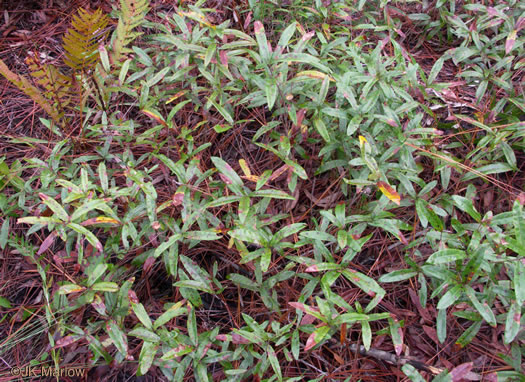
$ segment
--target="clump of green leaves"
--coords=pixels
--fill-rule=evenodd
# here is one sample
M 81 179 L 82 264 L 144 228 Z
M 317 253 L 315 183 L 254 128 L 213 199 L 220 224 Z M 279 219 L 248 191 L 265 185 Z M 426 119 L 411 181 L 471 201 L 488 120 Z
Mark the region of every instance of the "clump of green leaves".
M 525 233 L 523 193 L 497 179 L 497 175 L 519 171 L 518 158 L 523 155 L 523 95 L 515 80 L 522 68 L 523 44 L 518 35 L 524 25 L 519 4 L 488 6 L 438 1 L 434 13 L 418 13 L 383 2 L 359 2 L 352 8 L 318 1 L 311 7 L 295 0 L 289 9 L 278 9 L 276 14 L 293 16 L 268 23 L 268 2 L 248 2 L 254 15 L 253 30 L 227 20 L 215 26 L 202 1 L 161 17 L 163 22 L 145 21 L 148 1 L 121 1 L 121 14 L 110 44 L 103 41 L 108 16 L 81 10 L 65 38 L 67 64 L 81 77 L 68 77 L 49 65 L 34 76 L 42 87 L 57 90 L 58 98 L 46 95 L 43 99 L 65 109 L 77 105 L 60 90 L 79 80 L 87 94 L 80 109 L 84 134 L 94 146 L 94 151 L 75 157 L 69 140 L 57 141 L 48 159 L 31 158 L 8 163 L 0 158 L 0 209 L 4 216 L 0 232 L 0 246 L 29 254 L 43 280 L 52 359 L 58 364 L 65 349 L 73 343 L 85 343 L 92 353 L 91 364 L 137 362 L 136 375 L 159 372 L 169 380 L 181 380 L 192 373 L 197 381 L 211 381 L 217 371 L 222 379 L 303 380 L 308 373 L 290 375 L 290 370 L 338 338 L 343 342 L 354 333 L 367 351 L 379 340 L 400 357 L 407 342 L 406 321 L 388 311 L 386 301 L 397 301 L 396 290 L 416 289 L 420 307 L 432 313 L 438 346 L 452 339 L 461 348 L 467 348 L 487 325 L 499 329 L 501 345 L 509 347 L 509 355 L 500 356 L 514 371 L 497 372 L 497 378 L 518 378 L 522 372 Z M 430 68 L 425 68 L 400 40 L 406 18 L 423 30 L 419 39 L 455 36 Z M 457 78 L 477 87 L 468 113 L 447 101 L 442 73 L 447 64 L 461 71 Z M 214 143 L 240 132 L 273 166 L 262 170 L 242 151 L 219 156 Z M 480 204 L 482 181 L 496 184 L 511 202 L 507 210 L 492 211 L 490 203 Z M 143 291 L 153 268 L 168 280 L 168 297 L 151 302 Z M 52 283 L 43 262 L 54 251 L 53 261 L 76 264 L 75 273 Z M 210 312 L 210 299 L 222 303 L 232 325 L 209 323 L 203 317 Z M 235 255 L 211 263 L 192 253 L 216 253 L 220 247 Z M 315 181 L 331 184 L 318 198 L 304 184 Z M 70 316 L 75 310 L 90 307 L 88 319 L 80 324 Z M 417 370 L 406 365 L 401 369 L 413 380 L 424 380 Z M 450 320 L 461 319 L 462 333 L 450 332 Z M 463 131 L 444 140 L 442 131 L 453 126 Z M 457 371 L 444 371 L 435 380 L 455 379 Z M 16 83 L 35 94 L 22 78 L 9 74 Z M 254 314 L 243 295 L 265 311 Z M 23 237 L 11 229 L 14 223 L 26 229 Z M 8 296 L 2 296 L 0 307 L 13 306 Z M 296 206 L 309 198 L 311 204 L 300 211 Z M 237 270 L 225 275 L 225 263 Z M 237 295 L 235 308 L 226 301 Z

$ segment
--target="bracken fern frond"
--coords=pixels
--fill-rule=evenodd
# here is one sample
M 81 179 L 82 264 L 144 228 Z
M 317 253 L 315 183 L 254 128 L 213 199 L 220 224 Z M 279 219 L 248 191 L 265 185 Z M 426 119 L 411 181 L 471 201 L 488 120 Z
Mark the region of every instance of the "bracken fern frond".
M 99 59 L 98 46 L 100 42 L 104 40 L 107 34 L 108 17 L 99 9 L 92 13 L 80 7 L 77 14 L 73 18 L 71 25 L 63 39 L 63 47 L 65 51 L 64 63 L 76 71 L 85 71 L 91 69 L 95 66 Z
M 149 8 L 148 9 L 149 1 L 147 0 L 120 0 L 122 13 L 119 19 L 116 32 L 116 37 L 113 44 L 113 62 L 118 63 L 123 55 L 132 51 L 128 48 L 125 47 L 142 34 L 133 30 L 141 25 Z
M 0 72 L 3 76 L 20 90 L 30 97 L 33 101 L 37 103 L 46 113 L 50 115 L 57 124 L 61 119 L 59 113 L 42 93 L 38 88 L 31 84 L 31 82 L 25 77 L 12 72 L 2 60 L 0 60 Z
M 35 82 L 43 91 L 42 93 L 45 98 L 49 100 L 53 108 L 57 112 L 60 119 L 64 118 L 66 110 L 71 102 L 72 96 L 71 92 L 72 86 L 71 78 L 63 74 L 56 68 L 52 65 L 42 63 L 36 54 L 26 57 L 26 63 L 30 70 L 30 74 L 33 78 Z M 61 122 L 66 122 L 65 119 Z

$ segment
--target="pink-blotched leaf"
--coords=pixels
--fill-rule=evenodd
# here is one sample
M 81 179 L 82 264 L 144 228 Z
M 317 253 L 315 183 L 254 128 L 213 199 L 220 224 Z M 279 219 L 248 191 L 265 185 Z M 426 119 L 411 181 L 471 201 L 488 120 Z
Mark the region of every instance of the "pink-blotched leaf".
M 236 333 L 232 333 L 232 343 L 235 344 L 249 344 L 250 342 L 249 340 Z
M 156 260 L 156 258 L 151 256 L 146 259 L 143 265 L 143 272 L 146 274 L 148 274 Z
M 231 166 L 219 157 L 212 157 L 211 160 L 215 166 L 219 171 L 221 179 L 227 184 L 232 184 L 240 187 L 244 184 L 241 179 L 237 173 L 233 170 Z
M 302 303 L 296 302 L 289 302 L 289 305 L 304 312 L 310 314 L 308 313 L 314 312 L 318 313 L 321 311 L 317 308 L 308 306 L 308 305 Z
M 52 233 L 47 236 L 47 237 L 42 243 L 37 253 L 37 255 L 40 255 L 46 251 L 53 243 L 57 235 L 56 231 L 53 231 Z
M 215 338 L 216 340 L 223 341 L 227 341 L 231 340 L 229 336 L 225 334 L 218 334 Z
M 256 34 L 263 33 L 264 31 L 262 23 L 259 21 L 255 21 L 254 26 L 254 30 Z
M 81 336 L 69 335 L 67 336 L 62 338 L 58 340 L 53 348 L 54 349 L 65 347 L 77 341 L 83 337 Z
M 184 196 L 184 192 L 178 191 L 173 195 L 172 200 L 174 206 L 178 206 L 182 204 L 183 202 Z
M 392 318 L 389 318 L 390 327 L 390 331 L 395 351 L 397 356 L 401 355 L 401 354 L 403 347 L 403 332 L 401 327 L 398 321 L 395 317 L 390 317 Z
M 512 50 L 516 41 L 517 35 L 517 30 L 515 29 L 510 32 L 508 36 L 505 44 L 505 48 L 506 54 L 509 54 Z
M 310 266 L 305 269 L 305 272 L 319 272 L 319 268 L 318 268 L 317 264 L 315 264 Z
M 231 178 L 230 180 L 227 176 L 226 176 L 222 174 L 219 174 L 219 176 L 224 183 L 228 184 L 232 184 Z
M 247 14 L 243 27 L 244 25 L 244 29 L 248 29 L 248 27 L 250 23 L 252 16 L 252 12 L 249 12 L 248 15 Z
M 309 40 L 314 36 L 315 32 L 313 31 L 307 33 L 302 36 L 302 41 L 306 42 L 307 41 Z
M 300 325 L 308 325 L 314 323 L 316 319 L 317 318 L 309 314 L 305 314 L 302 319 Z
M 220 60 L 222 65 L 224 65 L 227 69 L 228 67 L 228 59 L 227 52 L 225 50 L 221 50 L 219 53 Z
M 330 327 L 326 325 L 316 329 L 308 338 L 304 350 L 307 351 L 309 350 L 318 344 L 325 338 L 328 333 L 330 329 Z
M 139 300 L 136 294 L 133 290 L 130 289 L 128 292 L 128 297 L 130 302 L 134 304 L 138 304 L 139 302 Z

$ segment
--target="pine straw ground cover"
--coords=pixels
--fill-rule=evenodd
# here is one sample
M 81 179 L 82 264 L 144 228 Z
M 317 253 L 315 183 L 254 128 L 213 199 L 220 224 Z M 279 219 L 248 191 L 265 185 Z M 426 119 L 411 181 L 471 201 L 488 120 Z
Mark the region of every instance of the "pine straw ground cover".
M 375 381 L 385 380 L 486 381 L 523 380 L 525 274 L 523 42 L 524 2 L 389 2 L 385 1 L 331 2 L 291 0 L 281 4 L 251 1 L 176 3 L 164 1 L 4 2 L 1 54 L 2 87 L 0 135 L 0 379 L 18 379 L 10 373 L 13 367 L 71 367 L 87 371 L 80 380 L 268 381 L 272 380 Z M 37 93 L 22 84 L 20 75 L 31 81 Z

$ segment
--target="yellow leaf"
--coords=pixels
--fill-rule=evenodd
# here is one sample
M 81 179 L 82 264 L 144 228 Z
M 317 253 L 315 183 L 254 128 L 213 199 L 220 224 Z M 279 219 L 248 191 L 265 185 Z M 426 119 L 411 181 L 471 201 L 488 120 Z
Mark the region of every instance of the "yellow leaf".
M 377 184 L 377 185 L 383 194 L 387 196 L 387 198 L 391 200 L 393 202 L 398 205 L 400 205 L 401 196 L 388 184 L 384 182 L 380 181 Z
M 100 216 L 96 218 L 96 222 L 99 223 L 107 223 L 116 224 L 120 224 L 120 222 L 115 219 L 108 217 L 104 216 Z
M 244 159 L 240 159 L 239 162 L 239 164 L 242 170 L 245 175 L 245 178 L 251 181 L 256 182 L 259 180 L 259 177 L 254 175 L 252 175 L 251 171 L 247 163 Z
M 155 120 L 161 124 L 165 127 L 167 127 L 167 123 L 166 123 L 161 115 L 157 111 L 144 109 L 142 112 Z
M 251 176 L 251 172 L 249 167 L 248 167 L 247 163 L 244 159 L 240 159 L 239 162 L 239 164 L 242 170 L 247 177 Z
M 317 79 L 323 79 L 326 77 L 328 77 L 330 81 L 335 81 L 333 78 L 319 71 L 311 70 L 308 70 L 300 72 L 295 76 L 298 77 L 304 76 Z
M 363 144 L 368 143 L 365 137 L 360 135 L 359 138 L 360 145 L 365 145 Z
M 186 93 L 187 93 L 187 90 L 182 90 L 184 91 L 181 91 L 177 93 L 167 101 L 166 100 L 166 104 L 168 104 L 172 102 L 180 97 Z

